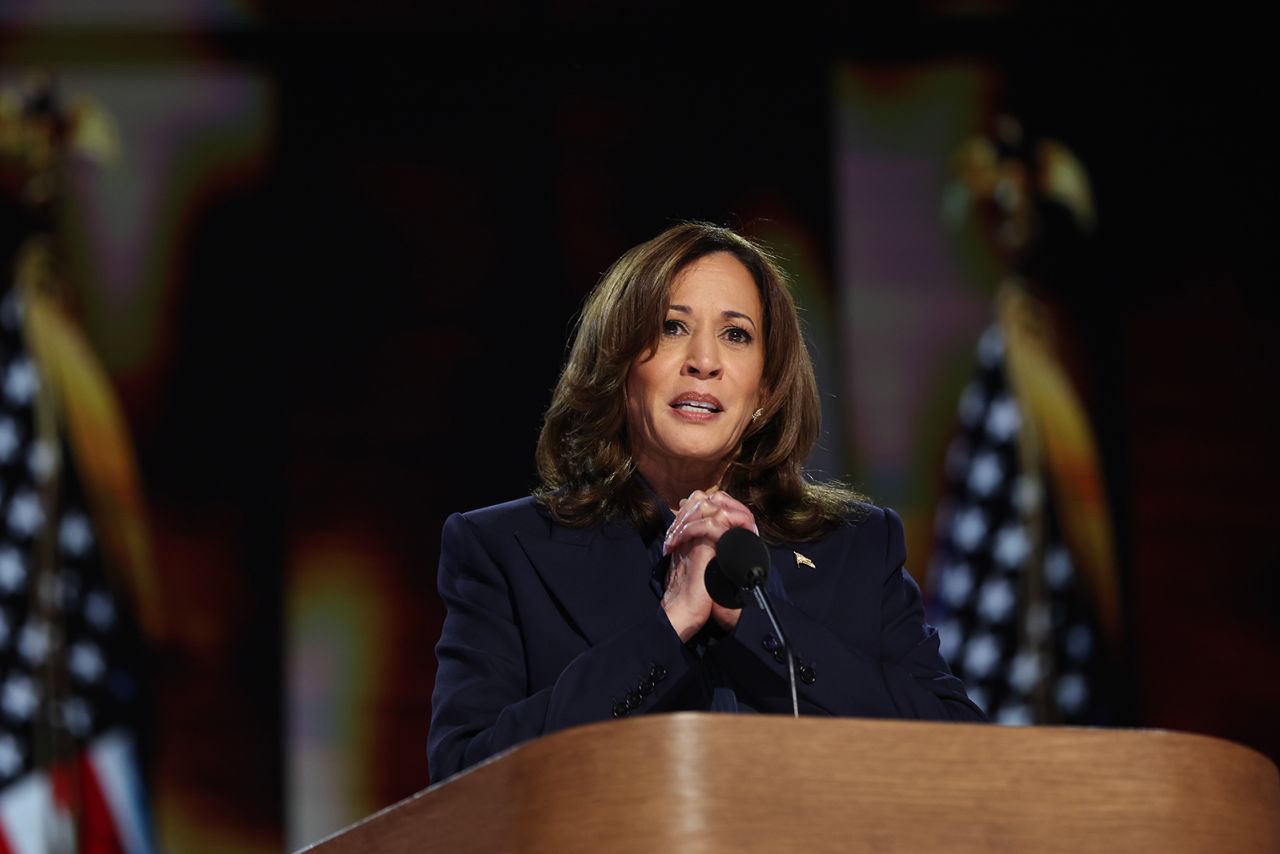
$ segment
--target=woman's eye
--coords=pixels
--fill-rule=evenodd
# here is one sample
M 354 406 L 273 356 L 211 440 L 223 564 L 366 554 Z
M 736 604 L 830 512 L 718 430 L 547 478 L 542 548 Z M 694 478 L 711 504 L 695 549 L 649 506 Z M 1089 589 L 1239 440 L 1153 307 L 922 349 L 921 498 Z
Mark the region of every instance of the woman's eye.
M 673 319 L 666 319 L 663 325 L 663 335 L 672 336 L 680 334 L 684 329 L 684 325 L 681 321 Z
M 749 331 L 741 327 L 733 326 L 726 329 L 724 334 L 727 340 L 733 343 L 745 344 L 750 343 L 753 339 Z

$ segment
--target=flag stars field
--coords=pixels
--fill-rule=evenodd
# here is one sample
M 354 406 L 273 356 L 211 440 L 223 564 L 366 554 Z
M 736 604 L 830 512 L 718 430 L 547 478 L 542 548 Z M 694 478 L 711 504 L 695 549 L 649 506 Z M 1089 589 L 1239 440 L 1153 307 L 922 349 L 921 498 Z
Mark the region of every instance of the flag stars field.
M 4 378 L 4 394 L 9 402 L 17 406 L 31 403 L 39 387 L 37 374 L 34 367 L 29 358 L 19 357 L 11 362 Z
M 101 679 L 105 671 L 105 665 L 102 655 L 97 646 L 85 641 L 74 643 L 69 651 L 69 660 L 68 667 L 73 676 L 84 682 L 96 682 Z
M 59 544 L 63 551 L 74 557 L 83 557 L 93 545 L 92 529 L 87 518 L 82 513 L 68 513 L 62 517 L 59 528 Z
M 930 621 L 941 625 L 940 649 L 974 701 L 994 720 L 1004 724 L 1094 722 L 1089 679 L 1097 660 L 1099 642 L 1069 554 L 1062 541 L 1053 500 L 1038 467 L 1024 468 L 1020 459 L 1024 418 L 1004 367 L 1010 353 L 997 325 L 982 334 L 977 350 L 977 375 L 966 385 L 958 403 L 958 429 L 948 442 L 944 468 L 948 486 L 938 502 L 934 523 L 936 545 L 930 560 Z
M 958 608 L 963 606 L 967 603 L 973 588 L 973 581 L 972 574 L 967 564 L 959 563 L 947 567 L 942 574 L 942 587 L 941 594 L 951 608 Z
M 1006 579 L 993 579 L 984 583 L 979 595 L 978 609 L 982 616 L 990 623 L 1003 623 L 1012 617 L 1016 601 L 1015 593 L 1011 584 Z
M 101 467 L 83 466 L 85 449 L 69 435 L 53 406 L 65 406 L 61 388 L 50 385 L 50 401 L 40 392 L 42 363 L 37 363 L 27 347 L 16 290 L 0 297 L 0 853 L 59 850 L 112 851 L 146 854 L 154 850 L 145 821 L 145 791 L 133 733 L 140 722 L 142 692 L 134 672 L 138 635 L 129 615 L 113 598 L 115 568 L 102 551 L 88 492 L 103 485 L 81 481 L 81 474 Z M 68 815 L 49 763 L 63 759 L 74 762 L 76 785 L 99 791 L 104 812 L 99 821 L 50 829 L 50 817 Z M 47 437 L 36 431 L 37 424 L 58 428 Z
M 15 424 L 10 417 L 0 418 L 0 465 L 12 461 L 20 446 L 20 440 Z
M 20 553 L 12 547 L 2 547 L 0 551 L 0 593 L 11 594 L 21 592 L 24 588 L 27 575 L 25 563 Z
M 0 782 L 4 782 L 13 778 L 22 767 L 24 758 L 20 744 L 13 736 L 6 734 L 0 734 Z
M 36 710 L 39 704 L 39 698 L 37 688 L 32 679 L 24 674 L 16 673 L 10 675 L 0 690 L 0 707 L 10 718 L 22 721 L 29 720 Z
M 8 527 L 13 534 L 21 538 L 29 538 L 33 536 L 44 526 L 44 513 L 36 493 L 29 491 L 23 491 L 14 495 L 10 504 L 7 520 Z
M 958 546 L 965 552 L 972 552 L 978 548 L 987 532 L 987 524 L 985 516 L 980 507 L 967 507 L 957 512 L 952 526 L 953 536 Z
M 26 624 L 21 631 L 18 642 L 18 648 L 19 652 L 29 665 L 33 667 L 43 662 L 48 655 L 53 645 L 52 635 L 48 624 L 42 621 L 33 621 Z
M 94 591 L 86 596 L 85 605 L 85 616 L 90 625 L 102 632 L 109 631 L 115 620 L 115 608 L 110 596 L 101 591 Z
M 1029 554 L 1030 546 L 1022 524 L 1012 523 L 1002 527 L 996 537 L 994 549 L 994 556 L 996 563 L 1005 568 L 1011 570 L 1020 568 Z
M 985 497 L 990 495 L 1004 478 L 1005 474 L 999 456 L 993 452 L 988 451 L 980 454 L 974 459 L 968 477 L 968 483 L 970 490 L 980 497 Z
M 1021 424 L 1021 415 L 1016 402 L 1007 396 L 1002 396 L 993 402 L 986 421 L 986 430 L 989 437 L 998 443 L 1007 443 L 1015 436 Z
M 964 666 L 966 671 L 972 673 L 979 678 L 983 678 L 993 671 L 1000 658 L 1001 651 L 998 642 L 989 634 L 984 634 L 972 639 L 969 643 L 964 655 Z

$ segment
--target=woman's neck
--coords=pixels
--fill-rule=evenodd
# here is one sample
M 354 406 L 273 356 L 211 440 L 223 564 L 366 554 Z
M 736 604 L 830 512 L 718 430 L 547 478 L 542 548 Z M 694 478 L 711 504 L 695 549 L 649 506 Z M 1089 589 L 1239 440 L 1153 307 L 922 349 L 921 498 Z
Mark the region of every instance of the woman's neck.
M 678 511 L 679 503 L 696 490 L 708 491 L 718 486 L 727 468 L 726 463 L 710 464 L 690 463 L 686 461 L 665 459 L 637 461 L 637 469 L 660 499 L 674 512 Z

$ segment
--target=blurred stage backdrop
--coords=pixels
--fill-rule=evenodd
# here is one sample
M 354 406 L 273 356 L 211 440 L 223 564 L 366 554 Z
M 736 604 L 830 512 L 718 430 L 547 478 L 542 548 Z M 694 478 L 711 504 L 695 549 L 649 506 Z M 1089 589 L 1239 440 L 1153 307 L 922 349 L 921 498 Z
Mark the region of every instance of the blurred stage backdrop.
M 304 3 L 291 0 L 15 0 L 0 9 L 0 181 L 5 333 L 0 518 L 0 846 L 26 851 L 115 832 L 131 850 L 276 851 L 309 843 L 428 784 L 425 746 L 441 607 L 433 591 L 439 529 L 449 513 L 517 497 L 534 486 L 533 445 L 576 309 L 611 259 L 680 218 L 734 225 L 772 245 L 793 277 L 824 394 L 824 437 L 811 468 L 849 481 L 903 514 L 911 559 L 955 667 L 997 721 L 1165 726 L 1234 738 L 1280 759 L 1280 568 L 1276 383 L 1278 323 L 1270 229 L 1277 199 L 1274 158 L 1263 144 L 1262 52 L 1243 23 L 1198 25 L 1157 42 L 1137 12 L 1046 19 L 1018 3 L 932 3 L 919 15 L 886 19 L 847 11 L 718 29 L 709 17 L 660 33 L 668 7 L 619 23 L 571 2 L 530 10 L 416 11 L 411 3 Z M 109 592 L 125 641 L 98 638 L 93 584 Z M 102 560 L 80 568 L 76 545 L 101 541 Z M 53 348 L 44 306 L 72 358 Z

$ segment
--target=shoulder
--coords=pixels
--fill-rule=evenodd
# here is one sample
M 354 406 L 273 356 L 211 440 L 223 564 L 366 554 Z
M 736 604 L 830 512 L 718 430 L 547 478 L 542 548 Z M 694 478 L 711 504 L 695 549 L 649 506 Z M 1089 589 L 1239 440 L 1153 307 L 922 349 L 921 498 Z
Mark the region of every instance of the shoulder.
M 534 496 L 525 496 L 517 499 L 464 512 L 452 514 L 445 523 L 446 532 L 463 528 L 482 537 L 500 533 L 509 534 L 522 532 L 546 534 L 553 524 L 549 514 L 541 502 Z
M 520 538 L 545 537 L 551 522 L 534 497 L 528 496 L 516 500 L 464 512 L 455 512 L 445 520 L 441 534 L 439 580 L 443 586 L 456 576 L 472 575 L 490 568 L 506 566 L 517 560 Z
M 860 501 L 851 504 L 839 521 L 834 524 L 818 538 L 818 542 L 851 540 L 856 538 L 867 539 L 883 538 L 895 530 L 901 532 L 902 524 L 899 516 L 894 510 L 867 502 Z
M 536 496 L 529 495 L 509 501 L 471 510 L 460 514 L 470 523 L 478 527 L 485 527 L 497 525 L 508 526 L 512 524 L 521 524 L 525 525 L 540 524 L 544 527 L 549 520 L 549 516 L 544 506 Z
M 448 517 L 444 525 L 444 537 L 446 542 L 457 536 L 477 537 L 484 541 L 499 540 L 506 541 L 540 539 L 584 543 L 603 533 L 610 534 L 619 531 L 633 532 L 635 528 L 631 522 L 623 517 L 581 527 L 565 525 L 555 520 L 546 505 L 538 496 L 530 495 L 510 501 L 468 511 L 455 513 Z
M 902 522 L 898 514 L 890 508 L 866 503 L 858 505 L 856 513 L 851 521 L 852 525 L 866 530 L 869 534 L 873 531 L 875 536 L 889 540 L 897 539 L 901 541 L 904 537 Z

